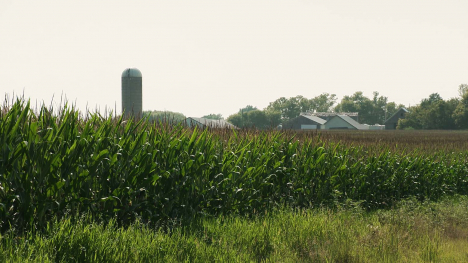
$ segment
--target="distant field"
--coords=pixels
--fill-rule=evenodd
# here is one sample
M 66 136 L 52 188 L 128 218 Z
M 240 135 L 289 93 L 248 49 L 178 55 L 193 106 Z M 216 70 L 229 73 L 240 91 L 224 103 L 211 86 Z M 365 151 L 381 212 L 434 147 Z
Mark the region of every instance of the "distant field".
M 458 131 L 438 130 L 388 130 L 376 131 L 370 130 L 366 131 L 352 130 L 321 130 L 313 132 L 297 132 L 297 138 L 306 138 L 309 136 L 319 136 L 323 141 L 332 142 L 339 142 L 345 145 L 352 146 L 356 146 L 369 148 L 377 150 L 389 150 L 398 152 L 405 151 L 412 151 L 425 152 L 429 154 L 442 151 L 447 152 L 460 152 L 467 151 L 468 147 L 468 131 L 462 130 Z

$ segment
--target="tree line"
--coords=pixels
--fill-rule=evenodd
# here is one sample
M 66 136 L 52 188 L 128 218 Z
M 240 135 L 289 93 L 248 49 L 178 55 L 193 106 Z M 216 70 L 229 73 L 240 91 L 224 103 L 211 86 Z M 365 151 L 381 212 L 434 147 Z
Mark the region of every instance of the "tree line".
M 345 96 L 338 102 L 335 94 L 324 93 L 312 98 L 307 98 L 300 95 L 288 98 L 282 97 L 272 102 L 263 110 L 251 105 L 242 108 L 237 112 L 228 116 L 227 121 L 240 128 L 254 127 L 260 129 L 273 128 L 286 123 L 306 112 L 358 112 L 359 122 L 365 124 L 382 124 L 401 108 L 406 108 L 409 112 L 398 124 L 397 129 L 468 129 L 468 84 L 462 84 L 458 87 L 459 97 L 444 100 L 437 92 L 421 100 L 420 104 L 409 107 L 389 101 L 387 97 L 380 95 L 379 92 L 374 92 L 371 98 L 364 96 L 363 92 L 359 91 L 351 95 Z M 186 117 L 181 113 L 166 111 L 147 111 L 143 113 L 154 121 L 165 121 L 182 122 Z M 201 117 L 216 120 L 224 119 L 221 114 L 209 114 Z
M 429 97 L 422 100 L 420 104 L 409 108 L 409 112 L 406 116 L 406 118 L 399 121 L 398 126 L 399 129 L 468 129 L 468 84 L 461 84 L 458 89 L 459 95 L 458 97 L 445 100 L 437 93 L 433 93 Z
M 350 96 L 344 96 L 338 104 L 336 94 L 325 93 L 309 99 L 300 95 L 295 97 L 286 98 L 282 97 L 270 103 L 264 110 L 260 110 L 250 105 L 229 116 L 227 120 L 238 127 L 249 127 L 254 126 L 260 128 L 275 127 L 279 124 L 288 122 L 305 112 L 358 112 L 360 122 L 370 124 L 383 124 L 385 120 L 403 106 L 394 102 L 388 102 L 388 97 L 380 96 L 378 92 L 374 92 L 372 98 L 368 98 L 359 91 Z

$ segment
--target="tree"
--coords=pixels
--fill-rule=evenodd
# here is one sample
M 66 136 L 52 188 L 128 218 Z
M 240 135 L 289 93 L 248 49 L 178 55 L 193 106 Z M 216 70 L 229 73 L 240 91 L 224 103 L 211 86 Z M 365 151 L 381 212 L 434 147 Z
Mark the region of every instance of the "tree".
M 364 123 L 372 124 L 376 123 L 375 118 L 371 118 L 374 111 L 373 107 L 374 107 L 372 102 L 369 98 L 365 97 L 361 91 L 357 91 L 351 96 L 345 96 L 339 104 L 335 108 L 335 112 L 359 112 L 359 122 Z
M 223 118 L 221 114 L 208 114 L 210 115 L 206 115 L 201 118 L 203 118 L 217 120 L 222 120 Z
M 336 96 L 337 95 L 333 94 L 324 93 L 311 99 L 308 99 L 300 95 L 293 97 L 288 98 L 282 97 L 269 104 L 265 110 L 272 112 L 277 112 L 281 113 L 281 117 L 283 122 L 284 122 L 299 116 L 302 113 L 309 111 L 316 111 L 327 112 L 331 110 L 336 101 Z
M 311 107 L 314 111 L 319 112 L 330 112 L 335 104 L 337 99 L 335 94 L 324 93 L 311 99 Z
M 240 110 L 239 112 L 245 113 L 243 114 L 250 112 L 248 111 L 258 110 L 257 107 L 255 107 L 251 105 L 247 105 L 247 106 L 241 109 Z
M 457 128 L 462 129 L 468 129 L 468 92 L 465 92 L 462 97 L 462 98 L 459 103 L 455 109 L 453 113 L 453 118 Z
M 388 98 L 384 96 L 380 96 L 379 92 L 373 92 L 373 96 L 371 100 L 365 96 L 359 91 L 350 96 L 345 96 L 341 101 L 335 108 L 335 112 L 358 112 L 359 116 L 359 122 L 369 124 L 382 124 L 399 109 L 404 106 L 400 104 L 397 106 L 395 102 L 388 102 Z
M 433 93 L 429 95 L 429 98 L 421 100 L 420 106 L 427 108 L 428 107 L 438 102 L 443 101 L 443 98 L 439 95 L 441 94 L 435 93 Z
M 161 122 L 178 123 L 183 121 L 187 118 L 181 113 L 169 111 L 144 111 L 142 116 L 148 116 L 149 120 L 152 121 Z
M 277 111 L 274 111 L 264 110 L 265 113 L 268 121 L 268 127 L 269 127 L 273 128 L 278 126 L 282 122 L 281 117 L 281 113 Z
M 281 113 L 276 111 L 268 110 L 259 110 L 255 107 L 249 105 L 245 108 L 242 109 L 237 113 L 230 115 L 227 119 L 227 121 L 238 127 L 243 128 L 247 127 L 250 128 L 254 127 L 258 129 L 267 129 L 271 127 L 275 127 L 281 123 Z
M 233 114 L 228 117 L 227 120 L 229 122 L 237 127 L 242 128 L 243 126 L 243 122 L 241 114 L 237 113 L 235 114 Z
M 462 99 L 467 92 L 468 94 L 468 84 L 460 84 L 458 90 L 460 99 L 461 97 Z
M 255 127 L 259 129 L 263 129 L 268 128 L 268 120 L 264 111 L 259 110 L 248 111 L 245 125 L 247 127 Z
M 433 93 L 427 98 L 422 100 L 420 104 L 411 108 L 409 113 L 405 116 L 405 119 L 399 121 L 398 128 L 401 129 L 411 128 L 418 129 L 453 129 L 457 128 L 454 111 L 455 112 L 459 103 L 458 99 L 453 99 L 445 101 L 438 93 Z
M 284 121 L 299 116 L 299 115 L 303 110 L 307 110 L 308 102 L 301 96 L 295 96 L 297 97 L 292 97 L 288 99 L 284 97 L 282 97 L 269 104 L 266 109 L 270 111 L 274 111 L 281 112 L 282 120 Z
M 237 113 L 230 115 L 227 119 L 227 121 L 240 128 L 246 127 L 249 126 L 248 118 L 248 114 L 249 112 L 258 110 L 258 108 L 251 105 L 247 105 L 246 107 L 240 109 Z

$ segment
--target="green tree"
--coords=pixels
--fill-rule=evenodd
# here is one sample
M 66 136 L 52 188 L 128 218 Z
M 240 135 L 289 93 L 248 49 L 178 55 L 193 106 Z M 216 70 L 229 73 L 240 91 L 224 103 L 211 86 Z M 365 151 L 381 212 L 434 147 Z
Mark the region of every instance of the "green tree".
M 249 112 L 249 111 L 258 110 L 257 107 L 255 107 L 251 105 L 247 105 L 247 106 L 239 110 L 241 111 L 238 111 L 245 114 Z
M 161 121 L 161 122 L 178 123 L 184 121 L 186 118 L 184 114 L 176 112 L 168 111 L 144 111 L 142 116 L 148 116 L 149 120 L 158 122 Z
M 275 127 L 281 123 L 281 113 L 276 111 L 268 110 L 259 110 L 255 107 L 249 106 L 242 109 L 237 113 L 230 115 L 227 119 L 227 121 L 238 127 L 243 128 L 248 128 L 267 129 L 273 127 Z
M 268 122 L 268 127 L 271 128 L 277 127 L 282 122 L 281 117 L 281 113 L 278 111 L 273 111 L 267 110 L 265 109 L 264 111 L 266 115 Z
M 298 116 L 302 113 L 309 111 L 317 111 L 326 112 L 331 111 L 332 107 L 336 102 L 336 96 L 337 95 L 333 94 L 324 93 L 320 95 L 310 99 L 304 97 L 300 95 L 293 97 L 288 98 L 282 97 L 269 104 L 265 110 L 272 112 L 277 112 L 281 113 L 281 117 L 283 122 L 294 118 Z
M 358 112 L 359 116 L 359 122 L 369 124 L 382 124 L 399 109 L 404 105 L 398 105 L 394 102 L 388 102 L 388 98 L 379 94 L 379 92 L 374 91 L 372 99 L 367 98 L 369 97 L 364 96 L 362 92 L 358 91 L 351 96 L 344 96 L 340 103 L 334 108 L 335 112 Z
M 324 93 L 311 99 L 311 109 L 317 112 L 331 112 L 335 104 L 337 99 L 335 94 Z
M 240 109 L 237 113 L 230 115 L 227 119 L 227 121 L 240 128 L 247 127 L 249 126 L 248 114 L 249 112 L 258 110 L 258 108 L 251 105 L 247 105 L 246 107 Z
M 460 84 L 458 90 L 460 99 L 461 97 L 462 99 L 467 92 L 468 94 L 468 84 Z
M 351 96 L 345 96 L 341 101 L 335 108 L 335 112 L 359 112 L 359 122 L 362 123 L 375 124 L 375 117 L 373 118 L 372 114 L 374 113 L 374 109 L 373 102 L 369 98 L 365 97 L 361 91 L 357 91 Z
M 254 127 L 259 129 L 263 129 L 268 128 L 268 124 L 269 125 L 267 117 L 264 111 L 258 110 L 248 111 L 246 118 L 245 126 L 248 127 Z
M 227 119 L 228 122 L 240 128 L 244 127 L 242 117 L 240 113 L 237 113 L 230 115 Z
M 296 97 L 292 97 L 288 99 L 287 100 L 284 96 L 272 102 L 268 105 L 267 110 L 281 112 L 282 120 L 288 120 L 295 117 L 299 116 L 302 110 L 307 110 L 307 102 L 302 96 L 298 96 Z
M 217 120 L 221 120 L 223 119 L 222 114 L 208 114 L 210 115 L 206 115 L 201 118 L 203 118 Z
M 460 129 L 468 129 L 468 92 L 465 92 L 462 97 L 462 98 L 459 103 L 455 109 L 453 113 L 453 117 L 456 127 Z
M 446 101 L 437 93 L 432 93 L 429 97 L 422 100 L 420 104 L 415 106 L 410 109 L 410 113 L 406 114 L 405 119 L 400 120 L 398 126 L 399 129 L 413 128 L 416 129 L 453 129 L 457 128 L 456 119 L 457 114 L 454 114 L 459 104 L 458 99 L 451 99 Z
M 404 119 L 400 119 L 398 122 L 397 129 L 422 129 L 422 124 L 421 119 L 422 113 L 422 109 L 418 104 L 417 106 L 413 106 L 408 109 L 409 113 L 406 114 Z

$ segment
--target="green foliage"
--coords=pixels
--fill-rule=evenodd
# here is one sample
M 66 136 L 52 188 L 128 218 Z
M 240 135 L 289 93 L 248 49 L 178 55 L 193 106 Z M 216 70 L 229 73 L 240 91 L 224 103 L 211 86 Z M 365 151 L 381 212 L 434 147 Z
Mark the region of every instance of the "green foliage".
M 227 121 L 231 123 L 237 127 L 242 128 L 244 127 L 244 115 L 240 113 L 235 113 L 237 114 L 230 115 L 227 119 Z
M 379 96 L 379 92 L 374 92 L 372 99 L 365 97 L 361 91 L 355 93 L 351 96 L 345 96 L 341 101 L 335 108 L 335 112 L 359 112 L 359 122 L 369 124 L 384 124 L 387 118 L 391 117 L 395 112 L 403 106 L 401 104 L 397 106 L 395 102 L 388 102 L 388 98 L 383 96 Z
M 250 111 L 258 110 L 258 108 L 251 105 L 247 105 L 247 106 L 239 110 L 240 113 L 244 113 L 245 114 L 249 112 Z
M 400 120 L 398 125 L 399 129 L 404 129 L 408 127 L 412 127 L 416 129 L 453 129 L 460 128 L 463 122 L 463 108 L 458 99 L 453 99 L 445 101 L 437 92 L 429 96 L 429 98 L 423 99 L 419 105 L 410 108 L 408 113 L 403 120 Z
M 312 109 L 310 109 L 316 112 L 328 112 L 332 111 L 333 107 L 335 104 L 337 99 L 335 94 L 324 93 L 311 99 Z
M 260 110 L 252 110 L 247 113 L 246 116 L 245 126 L 250 127 L 252 127 L 253 126 L 261 129 L 268 128 L 268 121 L 265 112 Z
M 287 121 L 299 116 L 301 112 L 313 111 L 328 112 L 332 110 L 332 108 L 336 101 L 336 95 L 334 94 L 324 93 L 320 95 L 310 99 L 308 99 L 300 95 L 288 99 L 284 97 L 282 97 L 273 102 L 271 102 L 265 110 L 275 112 L 280 112 L 282 117 L 283 122 Z
M 365 148 L 326 143 L 318 136 L 304 136 L 300 140 L 288 133 L 276 131 L 266 132 L 225 130 L 201 132 L 176 126 L 140 121 L 106 118 L 96 114 L 83 118 L 74 110 L 66 107 L 56 115 L 43 107 L 37 115 L 30 110 L 29 103 L 18 101 L 8 110 L 0 114 L 0 231 L 43 229 L 51 219 L 85 212 L 94 217 L 109 220 L 114 217 L 119 224 L 128 225 L 138 217 L 144 222 L 159 224 L 173 220 L 189 220 L 201 215 L 250 214 L 271 209 L 280 204 L 297 207 L 329 205 L 346 200 L 361 201 L 365 208 L 389 207 L 396 200 L 413 196 L 419 199 L 437 199 L 445 195 L 468 193 L 468 184 L 466 180 L 468 151 L 431 156 L 414 153 L 391 152 L 380 145 L 376 153 L 370 154 Z
M 452 116 L 454 120 L 457 127 L 461 129 L 468 129 L 468 92 L 465 92 L 463 95 L 461 100 L 453 112 Z
M 221 114 L 208 114 L 210 115 L 206 115 L 201 118 L 209 119 L 218 120 L 223 120 L 223 118 Z
M 466 93 L 467 95 L 468 91 L 468 84 L 460 84 L 458 90 L 460 99 L 461 98 L 463 98 Z
M 178 123 L 182 122 L 187 118 L 182 113 L 167 111 L 145 111 L 144 113 L 143 111 L 143 116 L 148 117 L 149 121 L 168 123 Z
M 272 128 L 277 127 L 282 122 L 281 117 L 281 112 L 272 110 L 265 110 L 265 112 L 269 129 L 270 127 Z
M 258 124 L 254 123 L 248 119 L 248 113 L 251 111 L 258 111 L 257 107 L 255 107 L 251 105 L 247 105 L 247 106 L 239 110 L 239 112 L 235 114 L 230 115 L 227 119 L 227 121 L 240 128 L 251 127 L 258 127 L 263 126 L 263 122 L 267 121 L 262 119 L 260 124 Z
M 255 107 L 248 105 L 247 107 L 242 109 L 237 113 L 229 116 L 227 120 L 234 125 L 241 128 L 248 128 L 267 129 L 275 127 L 281 123 L 281 113 L 279 112 L 267 110 L 263 111 L 259 110 Z
M 222 216 L 215 218 L 202 218 L 184 227 L 163 228 L 155 229 L 137 220 L 128 227 L 119 227 L 115 219 L 104 225 L 88 216 L 75 220 L 69 218 L 59 221 L 51 221 L 43 232 L 30 232 L 24 236 L 16 236 L 12 233 L 3 236 L 0 245 L 0 262 L 7 262 L 423 262 L 465 262 L 468 251 L 468 201 L 465 196 L 435 203 L 429 202 L 421 203 L 411 199 L 400 202 L 392 209 L 367 212 L 356 203 L 349 202 L 334 209 L 297 209 L 283 208 L 267 213 L 258 213 L 252 218 L 233 216 Z

